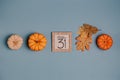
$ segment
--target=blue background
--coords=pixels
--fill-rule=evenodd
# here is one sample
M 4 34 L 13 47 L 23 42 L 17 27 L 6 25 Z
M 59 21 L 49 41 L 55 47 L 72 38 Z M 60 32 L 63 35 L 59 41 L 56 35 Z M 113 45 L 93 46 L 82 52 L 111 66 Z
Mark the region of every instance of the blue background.
M 0 0 L 0 80 L 120 80 L 120 0 Z M 98 28 L 102 30 L 97 33 L 97 34 L 93 36 L 93 43 L 92 43 L 90 51 L 80 52 L 81 51 L 76 51 L 75 46 L 75 40 L 74 38 L 78 35 L 76 34 L 78 27 L 84 23 L 88 23 L 98 27 Z M 53 31 L 72 31 L 73 35 L 72 52 L 70 53 L 52 53 L 51 50 L 51 32 Z M 42 51 L 38 52 L 36 52 L 29 50 L 26 44 L 27 39 L 29 35 L 30 34 L 34 32 L 38 32 L 42 33 L 47 37 L 48 41 L 47 47 Z M 111 49 L 107 51 L 105 51 L 98 49 L 95 43 L 96 38 L 100 33 L 105 33 L 109 34 L 113 37 L 114 43 Z M 6 44 L 6 41 L 8 37 L 9 36 L 14 33 L 20 34 L 23 37 L 24 43 L 22 47 L 17 51 L 13 51 L 8 48 Z

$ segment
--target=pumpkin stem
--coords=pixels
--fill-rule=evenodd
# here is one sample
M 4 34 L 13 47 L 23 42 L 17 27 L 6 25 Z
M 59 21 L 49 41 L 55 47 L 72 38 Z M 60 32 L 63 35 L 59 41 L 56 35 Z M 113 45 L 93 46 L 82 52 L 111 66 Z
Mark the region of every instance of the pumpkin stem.
M 41 42 L 39 40 L 35 40 L 36 44 L 37 43 Z
M 18 41 L 13 41 L 13 42 L 16 46 L 18 43 Z

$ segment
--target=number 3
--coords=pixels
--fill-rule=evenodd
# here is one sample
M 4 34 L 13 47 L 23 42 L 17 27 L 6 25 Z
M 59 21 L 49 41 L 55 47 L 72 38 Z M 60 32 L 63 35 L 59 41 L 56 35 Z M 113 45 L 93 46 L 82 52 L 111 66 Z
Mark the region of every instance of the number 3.
M 65 47 L 66 49 L 66 39 L 64 38 L 60 39 L 57 40 L 59 40 L 58 43 L 62 44 L 62 46 L 58 46 L 59 49 L 61 49 Z

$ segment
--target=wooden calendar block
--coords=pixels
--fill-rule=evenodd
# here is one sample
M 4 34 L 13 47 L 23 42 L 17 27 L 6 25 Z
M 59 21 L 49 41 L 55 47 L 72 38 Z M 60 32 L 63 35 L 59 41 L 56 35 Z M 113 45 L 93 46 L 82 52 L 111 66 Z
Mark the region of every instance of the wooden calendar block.
M 72 48 L 72 32 L 52 32 L 52 52 L 71 52 Z

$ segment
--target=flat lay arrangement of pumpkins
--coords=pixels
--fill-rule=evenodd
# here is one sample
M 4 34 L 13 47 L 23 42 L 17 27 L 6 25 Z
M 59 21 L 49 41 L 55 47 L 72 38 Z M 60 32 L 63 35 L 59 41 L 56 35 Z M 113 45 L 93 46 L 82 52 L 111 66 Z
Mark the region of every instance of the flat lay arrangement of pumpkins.
M 86 50 L 90 50 L 90 45 L 91 45 L 93 41 L 92 39 L 92 35 L 95 35 L 99 30 L 98 28 L 89 24 L 84 24 L 81 26 L 80 27 L 77 33 L 79 35 L 75 38 L 76 40 L 76 44 L 75 42 L 76 48 L 76 50 L 81 51 L 82 51 L 82 52 Z M 31 33 L 33 34 L 29 35 L 27 42 L 27 44 L 30 50 L 35 51 L 40 51 L 44 49 L 46 47 L 47 43 L 47 39 L 42 33 L 34 32 L 36 33 Z M 107 50 L 111 48 L 113 44 L 113 40 L 111 36 L 107 34 L 104 33 L 100 35 L 96 38 L 96 44 L 98 47 L 99 48 L 102 50 Z M 17 50 L 21 48 L 23 43 L 23 39 L 20 35 L 16 34 L 13 34 L 8 38 L 7 43 L 8 47 L 13 50 Z

